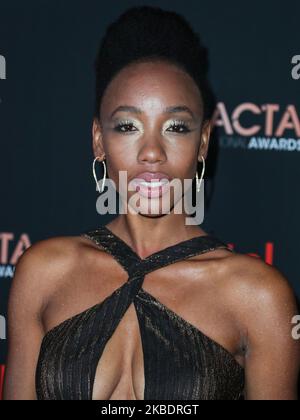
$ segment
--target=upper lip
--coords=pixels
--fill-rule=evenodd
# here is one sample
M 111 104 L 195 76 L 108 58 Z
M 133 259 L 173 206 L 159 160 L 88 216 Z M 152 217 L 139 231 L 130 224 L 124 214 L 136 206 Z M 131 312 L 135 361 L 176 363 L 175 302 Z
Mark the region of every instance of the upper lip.
M 166 174 L 161 172 L 143 172 L 138 174 L 133 178 L 136 179 L 142 179 L 146 181 L 147 182 L 151 182 L 151 180 L 154 180 L 159 181 L 162 179 L 167 179 L 170 181 L 171 177 Z

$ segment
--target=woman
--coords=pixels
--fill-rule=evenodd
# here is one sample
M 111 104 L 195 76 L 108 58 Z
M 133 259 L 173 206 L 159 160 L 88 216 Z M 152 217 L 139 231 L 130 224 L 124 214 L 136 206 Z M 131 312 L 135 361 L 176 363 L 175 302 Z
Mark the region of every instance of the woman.
M 163 211 L 162 202 L 168 188 L 161 184 L 149 186 L 150 179 L 178 180 L 195 179 L 198 191 L 201 184 L 211 129 L 209 92 L 205 74 L 205 51 L 197 36 L 183 18 L 174 13 L 144 6 L 130 9 L 109 27 L 100 47 L 96 62 L 96 106 L 92 132 L 95 161 L 100 160 L 119 190 L 119 171 L 125 171 L 135 188 L 128 192 L 128 202 L 135 193 L 139 195 L 139 211 L 121 214 L 107 225 L 84 233 L 78 237 L 55 237 L 36 243 L 23 254 L 17 265 L 9 300 L 9 350 L 4 393 L 5 399 L 160 399 L 165 400 L 212 399 L 239 399 L 243 394 L 245 399 L 296 399 L 297 374 L 299 367 L 299 344 L 291 335 L 291 319 L 297 312 L 294 295 L 288 282 L 278 270 L 255 258 L 234 252 L 219 239 L 207 233 L 197 225 L 186 225 L 186 213 L 174 213 L 174 206 L 182 196 L 174 190 L 170 190 L 171 204 L 170 212 Z M 198 160 L 203 166 L 200 181 L 196 170 Z M 156 213 L 147 212 L 150 202 L 157 205 Z

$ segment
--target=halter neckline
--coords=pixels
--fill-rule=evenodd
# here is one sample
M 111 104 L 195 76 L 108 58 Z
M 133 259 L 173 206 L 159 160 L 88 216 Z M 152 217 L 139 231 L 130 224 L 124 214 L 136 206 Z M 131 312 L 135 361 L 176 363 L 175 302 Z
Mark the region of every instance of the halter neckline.
M 105 225 L 98 228 L 101 229 L 109 235 L 118 242 L 122 247 L 127 249 L 127 251 L 131 253 L 134 258 L 141 262 L 145 262 L 152 259 L 157 256 L 168 251 L 170 251 L 181 246 L 184 246 L 188 244 L 193 244 L 194 242 L 198 242 L 204 239 L 212 238 L 213 240 L 217 238 L 213 235 L 209 234 L 205 235 L 200 235 L 187 239 L 181 241 L 154 252 L 144 258 L 140 257 L 127 242 L 126 242 L 118 235 Z

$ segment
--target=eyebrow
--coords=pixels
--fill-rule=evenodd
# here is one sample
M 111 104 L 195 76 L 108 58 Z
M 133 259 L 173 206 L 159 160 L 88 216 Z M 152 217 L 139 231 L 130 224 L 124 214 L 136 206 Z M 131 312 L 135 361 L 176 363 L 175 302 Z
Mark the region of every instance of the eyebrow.
M 175 105 L 177 106 L 172 106 L 165 108 L 163 112 L 166 113 L 172 113 L 185 112 L 189 113 L 191 117 L 195 120 L 195 116 L 191 109 L 185 105 Z M 133 106 L 127 105 L 122 105 L 118 107 L 112 112 L 112 113 L 110 117 L 112 118 L 117 112 L 122 112 L 120 111 L 126 112 L 130 112 L 138 114 L 142 114 L 143 111 L 139 108 Z

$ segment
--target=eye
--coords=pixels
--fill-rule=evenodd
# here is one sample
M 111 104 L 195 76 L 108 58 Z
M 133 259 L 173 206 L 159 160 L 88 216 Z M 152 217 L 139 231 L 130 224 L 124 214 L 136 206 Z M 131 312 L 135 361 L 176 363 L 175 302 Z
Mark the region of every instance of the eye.
M 133 122 L 129 120 L 124 120 L 122 121 L 121 121 L 117 124 L 114 126 L 114 130 L 118 132 L 123 132 L 123 133 L 136 131 L 138 130 L 132 128 L 135 128 Z
M 178 120 L 174 120 L 166 131 L 170 131 L 180 133 L 186 133 L 191 131 L 188 126 L 184 121 Z M 171 127 L 171 131 L 170 129 Z

